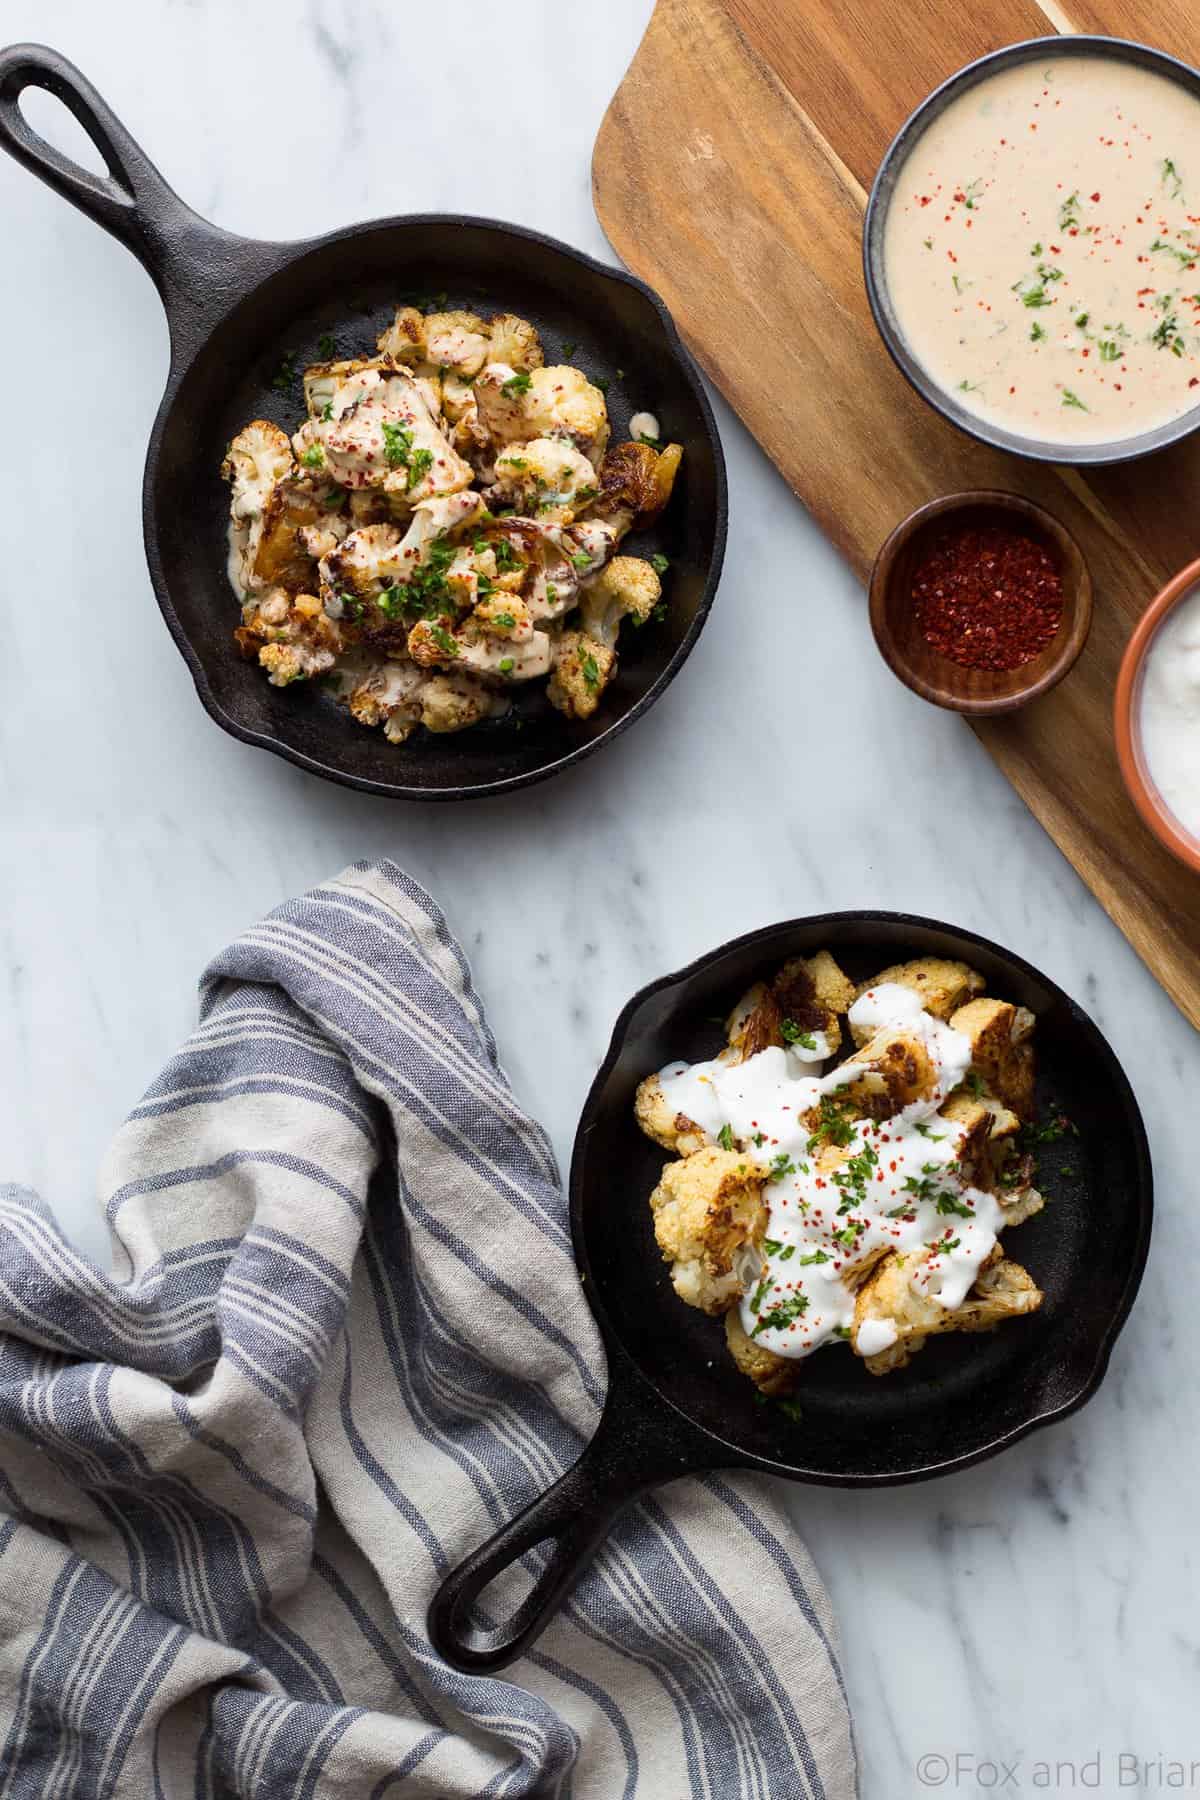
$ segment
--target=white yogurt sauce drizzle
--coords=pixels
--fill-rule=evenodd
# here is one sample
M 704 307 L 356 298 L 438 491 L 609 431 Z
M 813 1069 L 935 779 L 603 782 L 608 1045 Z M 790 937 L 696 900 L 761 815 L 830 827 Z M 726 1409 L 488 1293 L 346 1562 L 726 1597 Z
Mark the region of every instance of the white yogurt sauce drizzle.
M 898 984 L 885 983 L 865 992 L 849 1011 L 850 1022 L 866 1034 L 897 1026 L 924 1045 L 936 1070 L 935 1090 L 887 1121 L 847 1120 L 851 1135 L 839 1167 L 822 1171 L 802 1116 L 863 1074 L 862 1066 L 846 1062 L 821 1075 L 792 1048 L 769 1047 L 737 1065 L 720 1061 L 668 1065 L 659 1075 L 669 1110 L 684 1113 L 716 1139 L 726 1126 L 738 1148 L 769 1173 L 763 1192 L 770 1213 L 759 1257 L 748 1251 L 740 1318 L 748 1335 L 779 1356 L 801 1359 L 831 1339 L 848 1336 L 856 1306 L 849 1280 L 882 1246 L 906 1253 L 925 1250 L 909 1278 L 915 1290 L 951 1309 L 963 1303 L 1002 1227 L 1003 1215 L 996 1198 L 966 1182 L 956 1162 L 965 1128 L 941 1115 L 940 1106 L 966 1075 L 971 1060 L 969 1039 L 923 1010 L 918 994 Z M 862 1355 L 876 1354 L 896 1340 L 888 1322 L 866 1321 L 856 1344 Z

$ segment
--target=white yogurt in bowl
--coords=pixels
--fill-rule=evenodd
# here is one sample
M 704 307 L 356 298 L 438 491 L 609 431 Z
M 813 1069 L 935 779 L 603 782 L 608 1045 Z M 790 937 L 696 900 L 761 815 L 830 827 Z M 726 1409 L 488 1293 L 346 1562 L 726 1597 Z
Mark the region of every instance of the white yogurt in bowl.
M 1195 588 L 1172 608 L 1152 636 L 1144 657 L 1137 703 L 1137 720 L 1141 754 L 1147 771 L 1162 800 L 1181 826 L 1200 843 L 1200 587 Z

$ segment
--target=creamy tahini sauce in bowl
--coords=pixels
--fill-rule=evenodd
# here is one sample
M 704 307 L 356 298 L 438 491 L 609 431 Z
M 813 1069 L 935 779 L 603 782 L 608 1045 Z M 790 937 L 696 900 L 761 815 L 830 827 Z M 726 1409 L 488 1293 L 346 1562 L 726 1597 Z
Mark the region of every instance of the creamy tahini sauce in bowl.
M 1070 445 L 1119 442 L 1164 425 L 1200 406 L 1200 99 L 1178 81 L 1121 57 L 1078 50 L 1002 66 L 950 99 L 912 146 L 896 175 L 883 226 L 882 265 L 890 307 L 905 343 L 930 380 L 980 420 L 1042 443 Z

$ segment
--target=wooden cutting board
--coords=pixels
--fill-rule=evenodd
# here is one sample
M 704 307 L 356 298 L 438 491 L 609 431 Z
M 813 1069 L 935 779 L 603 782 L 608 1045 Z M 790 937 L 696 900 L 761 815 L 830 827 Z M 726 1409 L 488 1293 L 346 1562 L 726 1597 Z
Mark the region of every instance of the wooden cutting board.
M 968 439 L 933 413 L 896 371 L 875 331 L 863 289 L 859 239 L 867 192 L 882 153 L 904 118 L 938 82 L 975 57 L 1013 41 L 1054 31 L 1086 30 L 1136 38 L 1200 62 L 1200 15 L 1172 0 L 904 0 L 659 0 L 648 31 L 602 125 L 593 162 L 594 199 L 601 223 L 623 261 L 662 294 L 694 352 L 821 526 L 864 577 L 882 540 L 905 513 L 936 494 L 968 487 L 1006 487 L 1038 499 L 1061 517 L 1084 545 L 1097 586 L 1095 621 L 1083 658 L 1060 688 L 1021 713 L 974 727 L 993 757 L 1185 1015 L 1200 1029 L 1200 882 L 1156 844 L 1124 794 L 1113 749 L 1111 712 L 1118 663 L 1133 624 L 1163 580 L 1200 552 L 1200 437 L 1146 461 L 1087 474 L 1027 465 Z

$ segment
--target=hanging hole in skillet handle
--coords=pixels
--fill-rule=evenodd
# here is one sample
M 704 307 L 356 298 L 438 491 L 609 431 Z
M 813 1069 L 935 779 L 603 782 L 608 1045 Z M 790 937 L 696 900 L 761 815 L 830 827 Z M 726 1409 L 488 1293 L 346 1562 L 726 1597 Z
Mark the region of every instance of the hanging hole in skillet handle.
M 224 232 L 191 210 L 172 189 L 91 84 L 71 62 L 46 46 L 20 43 L 0 50 L 0 147 L 132 250 L 153 278 L 163 300 L 175 344 L 178 326 L 187 316 L 219 311 L 227 297 L 244 287 L 247 259 L 261 259 L 271 248 Z M 19 101 L 29 88 L 43 89 L 59 100 L 81 125 L 104 161 L 107 176 L 85 169 L 42 137 L 27 120 Z
M 553 1486 L 446 1576 L 431 1602 L 427 1623 L 432 1644 L 444 1661 L 463 1673 L 491 1674 L 517 1659 L 534 1643 L 589 1564 L 620 1513 L 652 1486 L 717 1465 L 711 1440 L 670 1411 L 647 1386 L 620 1369 L 614 1355 L 608 1399 L 596 1434 L 577 1462 Z M 494 1625 L 472 1611 L 485 1589 L 529 1551 L 550 1540 L 551 1553 L 524 1600 L 506 1619 Z

